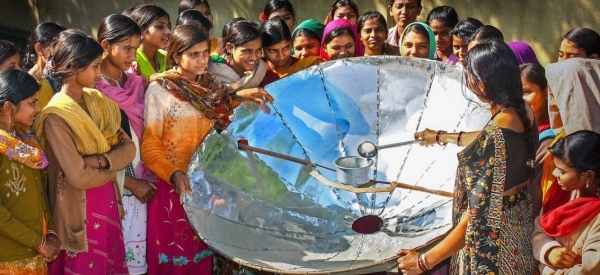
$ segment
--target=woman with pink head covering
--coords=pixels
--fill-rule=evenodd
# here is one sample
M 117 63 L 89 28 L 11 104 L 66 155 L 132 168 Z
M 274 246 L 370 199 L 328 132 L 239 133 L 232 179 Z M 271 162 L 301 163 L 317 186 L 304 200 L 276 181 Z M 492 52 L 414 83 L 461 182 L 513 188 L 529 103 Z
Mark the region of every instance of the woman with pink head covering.
M 346 19 L 337 19 L 328 23 L 325 27 L 321 47 L 321 56 L 327 60 L 332 60 L 351 57 L 362 56 L 364 55 L 365 49 L 358 33 L 355 25 Z
M 531 46 L 525 42 L 521 41 L 515 41 L 508 43 L 509 47 L 510 47 L 517 58 L 519 65 L 527 63 L 532 63 L 539 64 L 539 62 L 535 53 Z

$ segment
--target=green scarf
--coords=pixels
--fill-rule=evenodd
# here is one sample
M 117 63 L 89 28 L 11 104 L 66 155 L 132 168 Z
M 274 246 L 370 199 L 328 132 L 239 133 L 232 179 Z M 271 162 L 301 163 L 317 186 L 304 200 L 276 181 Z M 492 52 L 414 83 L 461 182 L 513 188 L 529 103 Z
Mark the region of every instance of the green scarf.
M 436 47 L 435 36 L 432 30 L 428 25 L 421 22 L 413 22 L 404 28 L 404 30 L 400 39 L 399 47 L 400 49 L 400 53 L 402 56 L 402 43 L 405 36 L 408 30 L 414 25 L 420 25 L 424 27 L 427 30 L 429 38 L 430 48 L 428 59 L 432 60 L 435 56 L 436 51 Z
M 292 37 L 295 37 L 294 36 L 299 29 L 307 29 L 311 31 L 317 35 L 320 42 L 322 39 L 323 34 L 325 26 L 325 25 L 313 19 L 308 19 L 299 24 L 293 31 L 292 33 Z

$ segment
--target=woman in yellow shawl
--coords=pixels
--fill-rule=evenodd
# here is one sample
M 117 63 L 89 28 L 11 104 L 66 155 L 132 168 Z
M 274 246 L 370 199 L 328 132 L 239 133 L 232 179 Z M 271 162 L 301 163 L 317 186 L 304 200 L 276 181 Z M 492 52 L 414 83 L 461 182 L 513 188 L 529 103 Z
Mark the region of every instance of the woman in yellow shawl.
M 53 78 L 63 83 L 61 91 L 55 95 L 36 119 L 34 126 L 38 138 L 48 157 L 49 194 L 56 232 L 61 243 L 60 252 L 54 263 L 50 267 L 50 274 L 62 274 L 67 270 L 74 274 L 128 274 L 125 258 L 125 249 L 120 220 L 123 213 L 116 179 L 116 172 L 126 167 L 135 157 L 135 145 L 120 128 L 121 120 L 119 108 L 115 103 L 93 88 L 100 78 L 102 49 L 96 41 L 79 30 L 67 30 L 62 33 L 55 47 L 52 59 L 55 66 L 50 73 Z
M 292 57 L 292 39 L 290 31 L 283 19 L 278 18 L 274 18 L 265 21 L 261 26 L 263 50 L 267 66 L 267 70 L 277 73 L 282 78 L 301 70 L 325 61 L 323 58 L 316 56 L 311 56 L 300 59 Z

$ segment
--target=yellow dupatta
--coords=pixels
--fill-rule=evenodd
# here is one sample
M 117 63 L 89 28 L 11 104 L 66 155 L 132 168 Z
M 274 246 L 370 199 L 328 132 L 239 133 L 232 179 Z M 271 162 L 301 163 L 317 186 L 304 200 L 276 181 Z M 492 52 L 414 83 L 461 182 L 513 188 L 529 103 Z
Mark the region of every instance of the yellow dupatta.
M 120 111 L 118 105 L 106 97 L 100 92 L 94 89 L 83 88 L 83 96 L 89 112 L 89 115 L 70 97 L 62 92 L 56 93 L 47 106 L 40 112 L 34 124 L 35 133 L 39 141 L 42 148 L 46 149 L 47 141 L 44 134 L 44 122 L 48 115 L 53 114 L 60 116 L 70 127 L 74 135 L 78 152 L 83 155 L 102 154 L 109 152 L 112 146 L 118 143 L 118 137 L 117 133 L 120 128 L 121 120 Z
M 320 57 L 316 56 L 311 56 L 300 59 L 289 68 L 286 73 L 278 75 L 282 78 L 289 75 L 312 66 L 315 65 L 319 64 L 326 61 L 326 60 Z
M 552 186 L 554 181 L 555 181 L 555 177 L 553 176 L 553 172 L 555 168 L 553 155 L 548 151 L 544 160 L 543 167 L 543 172 L 541 180 L 541 185 L 543 194 L 542 201 L 546 202 L 548 198 L 546 196 L 548 192 Z M 555 138 L 552 142 L 550 146 L 553 146 L 558 140 L 567 136 L 566 131 L 563 129 L 557 134 Z

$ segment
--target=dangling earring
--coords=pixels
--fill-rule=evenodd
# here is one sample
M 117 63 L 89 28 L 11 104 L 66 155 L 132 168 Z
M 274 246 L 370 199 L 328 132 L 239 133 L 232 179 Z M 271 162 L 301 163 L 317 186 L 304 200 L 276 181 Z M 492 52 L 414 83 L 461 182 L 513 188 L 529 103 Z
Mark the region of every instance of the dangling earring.
M 8 116 L 9 115 L 8 119 L 8 123 L 11 124 L 12 123 L 11 118 L 12 113 L 9 111 L 7 111 Z
M 586 182 L 586 188 L 587 188 L 591 187 L 589 185 L 589 179 L 587 179 Z

